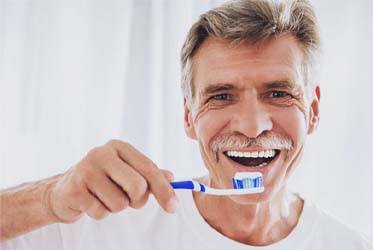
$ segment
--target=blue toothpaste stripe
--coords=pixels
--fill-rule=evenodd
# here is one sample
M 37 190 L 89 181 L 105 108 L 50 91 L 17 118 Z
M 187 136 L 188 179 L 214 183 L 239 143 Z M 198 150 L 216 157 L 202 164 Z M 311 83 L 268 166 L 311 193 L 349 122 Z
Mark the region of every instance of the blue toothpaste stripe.
M 232 182 L 234 190 L 235 189 L 237 189 L 237 186 L 235 178 L 232 178 Z
M 263 186 L 263 177 L 261 176 L 259 176 L 255 178 L 250 178 L 238 179 L 232 178 L 232 182 L 234 189 L 252 188 L 264 187 Z
M 244 187 L 243 182 L 242 180 L 237 180 L 237 184 L 239 189 L 242 189 Z

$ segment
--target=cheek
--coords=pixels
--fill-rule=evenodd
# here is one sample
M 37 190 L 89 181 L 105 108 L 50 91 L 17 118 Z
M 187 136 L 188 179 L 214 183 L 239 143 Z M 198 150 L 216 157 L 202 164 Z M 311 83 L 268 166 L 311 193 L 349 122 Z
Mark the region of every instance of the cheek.
M 303 113 L 299 112 L 283 112 L 283 114 L 277 119 L 284 129 L 285 128 L 291 135 L 292 133 L 297 134 L 302 134 L 306 132 L 306 121 L 304 116 Z
M 225 109 L 220 109 L 218 110 L 207 110 L 198 114 L 194 122 L 196 130 L 197 136 L 203 143 L 203 147 L 208 147 L 208 143 L 229 123 L 229 111 Z
M 196 134 L 199 141 L 200 151 L 201 149 L 202 158 L 211 176 L 212 180 L 218 181 L 224 179 L 224 175 L 221 171 L 217 171 L 217 169 L 222 169 L 217 166 L 215 155 L 212 152 L 210 146 L 211 142 L 226 126 L 229 122 L 229 118 L 230 116 L 228 111 L 223 109 L 216 109 L 214 110 L 207 110 L 203 112 L 198 113 L 198 115 L 194 121 Z
M 295 147 L 300 144 L 301 144 L 305 137 L 307 132 L 307 124 L 306 117 L 304 112 L 304 108 L 302 105 L 302 109 L 296 105 L 286 108 L 280 110 L 272 113 L 272 117 L 276 124 L 286 134 L 292 138 Z
M 284 134 L 290 137 L 293 143 L 293 150 L 289 152 L 285 158 L 283 164 L 284 168 L 277 169 L 274 175 L 276 176 L 280 174 L 277 171 L 279 171 L 283 173 L 284 178 L 287 178 L 294 170 L 297 165 L 300 158 L 307 134 L 307 126 L 306 119 L 302 111 L 294 105 L 287 110 L 276 113 L 276 117 L 275 117 L 277 124 Z
M 306 122 L 305 117 L 302 111 L 296 106 L 285 108 L 272 112 L 272 118 L 276 126 L 274 130 L 283 134 L 291 138 L 293 145 L 293 150 L 286 155 L 282 160 L 277 168 L 272 168 L 266 177 L 268 181 L 268 186 L 272 186 L 272 188 L 276 190 L 276 189 L 281 187 L 283 182 L 286 182 L 286 180 L 291 174 L 294 170 L 297 165 L 296 159 L 298 159 L 301 152 L 307 135 Z

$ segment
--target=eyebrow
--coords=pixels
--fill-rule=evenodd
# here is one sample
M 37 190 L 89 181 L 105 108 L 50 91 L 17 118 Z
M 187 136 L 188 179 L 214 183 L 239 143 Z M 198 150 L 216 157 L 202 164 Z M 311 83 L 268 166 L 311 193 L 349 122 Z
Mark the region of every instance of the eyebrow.
M 273 81 L 265 83 L 264 84 L 263 88 L 268 89 L 278 89 L 276 88 L 284 89 L 293 90 L 297 88 L 296 84 L 293 81 L 289 80 L 285 80 L 281 81 Z
M 238 87 L 234 85 L 229 83 L 215 83 L 217 84 L 212 84 L 204 88 L 200 93 L 201 96 L 206 96 L 221 92 L 230 90 L 235 89 Z M 261 88 L 266 89 L 282 89 L 293 90 L 297 88 L 296 84 L 293 81 L 289 80 L 282 80 L 278 81 L 265 82 Z
M 213 84 L 208 86 L 201 91 L 201 95 L 204 96 L 205 96 L 220 92 L 234 89 L 236 88 L 233 84 L 225 83 L 216 83 L 218 84 Z

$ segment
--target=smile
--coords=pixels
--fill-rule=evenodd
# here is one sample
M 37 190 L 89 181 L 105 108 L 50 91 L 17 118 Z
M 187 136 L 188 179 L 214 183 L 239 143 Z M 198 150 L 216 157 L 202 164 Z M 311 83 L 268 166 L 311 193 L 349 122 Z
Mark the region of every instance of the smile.
M 249 167 L 254 167 L 259 168 L 264 167 L 267 165 L 272 161 L 279 155 L 280 151 L 281 150 L 269 149 L 271 150 L 254 151 L 250 152 L 238 151 L 225 151 L 224 154 L 226 156 L 230 159 L 239 164 L 242 165 Z

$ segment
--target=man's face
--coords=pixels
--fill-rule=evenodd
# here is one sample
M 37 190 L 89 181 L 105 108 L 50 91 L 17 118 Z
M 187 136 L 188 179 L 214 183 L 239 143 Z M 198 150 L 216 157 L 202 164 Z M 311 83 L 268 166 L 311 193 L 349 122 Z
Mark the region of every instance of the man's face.
M 307 95 L 302 72 L 303 53 L 298 43 L 292 35 L 286 34 L 254 45 L 246 43 L 232 48 L 228 41 L 210 37 L 201 46 L 193 58 L 193 72 L 194 98 L 190 107 L 185 101 L 185 125 L 187 133 L 190 137 L 199 141 L 202 157 L 210 174 L 212 186 L 218 188 L 232 188 L 231 180 L 236 172 L 261 172 L 264 180 L 265 192 L 260 194 L 239 196 L 231 196 L 233 200 L 240 203 L 267 201 L 284 186 L 289 175 L 294 169 L 302 153 L 306 135 L 312 132 L 317 123 L 318 114 L 319 88 L 315 87 Z

